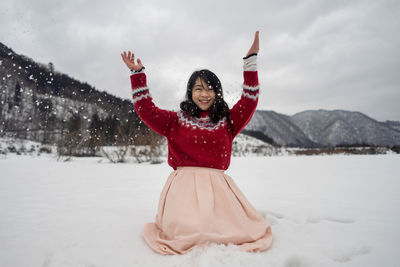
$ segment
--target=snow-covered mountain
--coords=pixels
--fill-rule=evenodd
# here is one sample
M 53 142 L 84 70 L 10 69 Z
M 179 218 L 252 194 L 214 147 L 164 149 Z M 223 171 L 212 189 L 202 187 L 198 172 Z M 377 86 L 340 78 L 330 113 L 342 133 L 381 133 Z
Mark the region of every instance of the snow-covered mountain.
M 47 65 L 36 62 L 32 59 L 16 53 L 11 49 L 1 43 L 0 45 L 0 136 L 5 135 L 47 143 L 53 143 L 57 142 L 68 134 L 75 132 L 77 136 L 87 139 L 91 132 L 98 135 L 102 134 L 111 137 L 108 143 L 113 143 L 113 138 L 116 134 L 117 128 L 126 125 L 138 125 L 139 119 L 134 111 L 131 100 L 125 100 L 97 90 L 88 84 L 72 78 L 67 75 L 54 70 L 54 66 L 51 62 Z
M 291 146 L 328 146 L 344 144 L 358 144 L 381 145 L 387 145 L 391 146 L 400 144 L 400 122 L 393 121 L 379 122 L 359 112 L 355 112 L 340 110 L 334 110 L 330 111 L 321 109 L 304 111 L 291 116 L 280 114 L 273 111 L 256 111 L 251 121 L 244 129 L 245 133 L 255 136 L 259 133 L 273 139 L 274 142 L 280 145 Z
M 293 122 L 289 116 L 277 113 L 273 111 L 261 111 L 257 110 L 254 114 L 251 120 L 244 130 L 249 134 L 253 135 L 252 132 L 260 132 L 269 137 L 273 139 L 274 143 L 281 145 L 298 146 L 311 146 L 315 145 L 304 133 L 297 125 L 293 123 Z
M 384 122 L 385 125 L 395 130 L 400 131 L 400 121 L 390 121 L 388 120 Z
M 307 111 L 304 111 L 291 116 L 291 120 L 305 133 L 308 138 L 314 142 L 326 145 L 351 144 L 363 144 L 386 145 L 393 145 L 400 144 L 400 131 L 393 127 L 389 127 L 387 123 L 377 121 L 359 112 L 355 112 L 340 110 L 334 110 L 330 111 L 326 110 L 311 110 Z

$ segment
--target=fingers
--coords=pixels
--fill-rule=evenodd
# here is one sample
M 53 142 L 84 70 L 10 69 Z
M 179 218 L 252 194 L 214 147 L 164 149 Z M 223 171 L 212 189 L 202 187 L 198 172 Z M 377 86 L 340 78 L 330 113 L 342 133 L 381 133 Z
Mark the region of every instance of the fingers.
M 127 62 L 131 62 L 134 63 L 134 54 L 130 51 L 126 52 L 125 50 L 122 54 L 121 52 L 122 59 Z
M 259 41 L 259 31 L 257 31 L 255 32 L 254 43 L 258 43 Z
M 121 53 L 121 55 L 124 61 L 128 60 L 130 56 L 127 55 L 126 51 L 122 52 L 124 53 Z
M 135 63 L 135 59 L 134 54 L 130 51 L 123 51 L 125 52 L 121 53 L 121 56 L 123 60 L 128 67 L 129 69 L 133 70 L 137 70 L 142 69 L 140 68 L 144 66 L 139 58 L 137 58 L 137 64 Z
M 253 53 L 258 53 L 259 51 L 259 31 L 256 31 L 255 33 L 254 40 L 252 45 L 251 50 L 253 50 Z
M 254 53 L 258 53 L 259 51 L 259 31 L 256 31 L 255 33 L 253 42 L 246 56 L 247 56 Z
M 128 57 L 129 61 L 134 62 L 134 55 L 135 54 L 131 53 L 131 51 L 128 51 Z
M 125 51 L 122 53 L 121 54 L 122 60 L 123 60 L 126 65 L 128 61 L 127 59 L 127 55 Z

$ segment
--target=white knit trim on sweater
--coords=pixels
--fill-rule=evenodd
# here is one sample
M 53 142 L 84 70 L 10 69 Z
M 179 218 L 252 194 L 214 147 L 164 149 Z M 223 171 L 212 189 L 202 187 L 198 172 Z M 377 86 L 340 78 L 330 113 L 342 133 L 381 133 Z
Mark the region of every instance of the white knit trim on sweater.
M 242 96 L 243 95 L 245 97 L 255 100 L 257 100 L 259 93 L 258 93 L 254 95 L 248 94 L 250 93 L 243 92 Z
M 216 123 L 214 123 L 208 118 L 210 117 L 200 118 L 186 118 L 182 110 L 181 110 L 177 113 L 178 115 L 178 120 L 180 124 L 186 127 L 193 127 L 193 129 L 199 128 L 199 129 L 211 131 L 224 126 L 226 123 L 226 118 L 221 119 L 221 120 Z
M 135 88 L 133 91 L 132 89 L 132 94 L 135 94 L 149 89 L 147 86 L 145 87 L 141 87 Z
M 258 90 L 259 90 L 259 86 L 258 85 L 256 86 L 251 86 L 243 84 L 243 89 L 248 90 L 254 92 Z
M 151 98 L 151 96 L 149 92 L 138 96 L 133 97 L 133 104 L 134 104 L 138 101 L 145 98 Z

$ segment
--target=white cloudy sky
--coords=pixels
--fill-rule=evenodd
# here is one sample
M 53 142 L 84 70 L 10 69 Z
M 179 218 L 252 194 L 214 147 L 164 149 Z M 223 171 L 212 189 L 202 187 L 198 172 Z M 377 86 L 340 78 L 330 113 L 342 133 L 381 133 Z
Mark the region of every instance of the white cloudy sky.
M 400 1 L 381 0 L 361 1 L 296 0 L 278 1 L 267 0 L 253 1 L 218 1 L 214 0 L 192 1 L 160 1 L 152 0 L 140 1 L 128 0 L 100 1 L 2 0 L 0 11 L 0 41 L 18 53 L 26 55 L 42 63 L 52 62 L 57 70 L 122 98 L 130 98 L 129 72 L 122 62 L 120 54 L 123 50 L 133 50 L 146 66 L 148 81 L 155 102 L 162 108 L 177 109 L 184 95 L 187 81 L 191 73 L 196 69 L 207 68 L 216 73 L 222 82 L 227 102 L 231 106 L 240 97 L 242 80 L 242 58 L 250 47 L 255 30 L 260 30 L 259 77 L 262 90 L 258 108 L 291 115 L 307 109 L 342 109 L 362 112 L 378 120 L 400 120 L 400 5 Z

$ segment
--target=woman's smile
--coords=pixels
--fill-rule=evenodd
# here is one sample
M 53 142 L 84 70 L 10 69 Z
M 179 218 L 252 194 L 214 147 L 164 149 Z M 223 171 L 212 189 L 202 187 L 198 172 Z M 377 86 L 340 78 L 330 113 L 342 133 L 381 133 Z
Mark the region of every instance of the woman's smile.
M 214 103 L 215 97 L 215 92 L 212 86 L 208 85 L 207 84 L 203 79 L 199 78 L 196 81 L 194 86 L 192 90 L 192 99 L 195 104 L 202 110 L 205 111 L 209 109 L 212 105 Z

